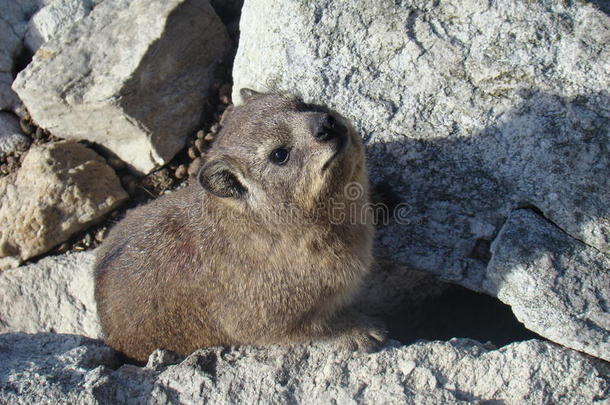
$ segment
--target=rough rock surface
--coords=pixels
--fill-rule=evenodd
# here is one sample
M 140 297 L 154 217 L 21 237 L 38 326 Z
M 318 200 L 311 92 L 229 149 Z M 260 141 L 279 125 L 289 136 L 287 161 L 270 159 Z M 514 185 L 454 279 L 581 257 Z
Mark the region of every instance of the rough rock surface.
M 180 363 L 170 366 L 166 362 L 180 361 L 162 352 L 154 353 L 146 368 L 126 365 L 116 369 L 118 362 L 112 351 L 99 342 L 71 335 L 37 334 L 0 334 L 0 403 L 28 404 L 44 402 L 58 404 L 112 404 L 117 403 L 152 404 L 179 403 L 183 404 L 288 403 L 316 404 L 325 403 L 406 403 L 414 404 L 467 403 L 486 401 L 507 404 L 602 404 L 609 395 L 607 365 L 575 352 L 536 340 L 512 344 L 498 350 L 492 350 L 474 341 L 457 339 L 447 342 L 429 342 L 400 347 L 388 347 L 378 353 L 370 354 L 342 352 L 323 345 L 286 348 L 268 347 L 215 348 L 198 351 Z
M 0 110 L 11 110 L 19 114 L 23 113 L 22 104 L 18 97 L 11 88 L 15 76 L 19 69 L 24 69 L 28 51 L 35 51 L 44 40 L 48 40 L 54 33 L 67 28 L 75 21 L 84 16 L 92 7 L 88 4 L 98 3 L 103 0 L 0 0 Z M 24 42 L 29 50 L 25 49 Z
M 103 0 L 55 0 L 42 8 L 29 20 L 27 30 L 25 34 L 25 43 L 31 52 L 35 52 L 47 41 L 55 36 L 68 29 L 77 21 L 88 15 L 93 7 Z
M 19 171 L 0 179 L 0 268 L 14 267 L 22 261 L 45 252 L 86 227 L 128 198 L 112 168 L 108 166 L 103 158 L 83 145 L 72 141 L 65 141 L 31 148 L 25 158 Z
M 204 102 L 216 76 L 219 64 L 229 50 L 230 42 L 224 26 L 206 0 L 106 0 L 95 7 L 87 17 L 78 21 L 69 29 L 51 40 L 38 50 L 29 66 L 19 74 L 13 85 L 35 122 L 56 136 L 69 139 L 86 139 L 105 146 L 138 171 L 147 172 L 171 159 L 183 146 L 187 135 L 195 129 L 201 118 Z
M 20 101 L 11 88 L 18 59 L 23 49 L 22 41 L 26 31 L 29 17 L 44 3 L 42 0 L 0 0 L 0 110 L 9 110 L 16 111 L 21 105 Z
M 263 91 L 270 89 L 302 96 L 306 101 L 327 104 L 353 120 L 367 143 L 373 182 L 386 181 L 407 205 L 398 214 L 401 220 L 390 224 L 378 234 L 379 253 L 397 262 L 435 273 L 473 289 L 481 290 L 490 244 L 510 211 L 519 206 L 534 206 L 572 236 L 607 253 L 610 239 L 609 205 L 610 193 L 610 99 L 607 92 L 610 75 L 610 17 L 587 2 L 515 1 L 489 2 L 483 0 L 391 2 L 304 0 L 250 0 L 242 8 L 240 42 L 234 66 L 234 100 L 239 100 L 238 88 L 249 87 Z
M 17 117 L 10 113 L 2 111 L 0 111 L 0 157 L 17 151 L 22 151 L 26 150 L 30 143 L 30 139 L 22 133 Z
M 516 317 L 530 329 L 558 343 L 610 361 L 610 266 L 610 258 L 594 249 L 573 239 L 534 213 L 528 210 L 518 210 L 510 216 L 492 245 L 492 257 L 487 270 L 487 279 L 484 285 L 487 291 L 512 307 Z
M 93 294 L 93 273 L 94 251 L 88 251 L 45 258 L 36 263 L 0 272 L 0 333 L 15 332 L 51 332 L 76 334 L 97 338 L 102 337 Z

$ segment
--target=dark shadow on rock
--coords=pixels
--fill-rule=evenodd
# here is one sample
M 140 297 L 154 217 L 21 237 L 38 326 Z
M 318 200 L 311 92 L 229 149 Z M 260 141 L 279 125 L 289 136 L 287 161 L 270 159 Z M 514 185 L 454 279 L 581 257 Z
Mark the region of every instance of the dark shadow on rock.
M 18 391 L 18 385 L 9 377 L 24 374 L 38 373 L 47 377 L 50 383 L 56 385 L 62 392 L 66 393 L 75 389 L 84 381 L 84 375 L 69 367 L 58 367 L 60 356 L 70 357 L 65 354 L 78 348 L 82 353 L 73 355 L 74 366 L 85 368 L 94 368 L 100 365 L 115 369 L 119 364 L 113 350 L 106 346 L 100 341 L 77 335 L 48 333 L 29 334 L 25 333 L 8 333 L 0 335 L 0 391 Z M 57 369 L 63 369 L 62 373 L 57 373 Z
M 584 230 L 587 224 L 596 223 L 609 216 L 608 191 L 610 187 L 610 116 L 602 109 L 610 104 L 610 96 L 605 92 L 568 98 L 533 90 L 523 90 L 520 94 L 523 101 L 512 110 L 502 115 L 503 121 L 474 135 L 462 133 L 458 127 L 449 138 L 419 139 L 396 136 L 400 141 L 376 142 L 374 135 L 368 142 L 367 151 L 372 183 L 390 187 L 394 195 L 399 195 L 406 209 L 403 216 L 379 225 L 376 243 L 376 256 L 403 265 L 433 273 L 444 279 L 480 292 L 489 256 L 489 247 L 511 211 L 524 207 L 534 207 L 557 226 L 577 239 L 600 245 L 604 245 L 604 236 L 587 234 Z
M 522 208 L 531 209 L 562 232 L 570 234 L 575 246 L 587 237 L 592 245 L 604 243 L 605 238 L 581 232 L 587 224 L 598 223 L 609 217 L 610 163 L 610 117 L 603 107 L 610 105 L 610 98 L 606 92 L 567 98 L 532 90 L 522 90 L 522 103 L 502 116 L 503 120 L 475 135 L 461 133 L 458 127 L 449 138 L 423 139 L 404 138 L 388 143 L 376 142 L 373 135 L 367 145 L 371 181 L 382 186 L 381 201 L 386 194 L 390 196 L 389 206 L 405 205 L 405 215 L 393 215 L 390 221 L 378 224 L 375 255 L 379 260 L 434 274 L 441 279 L 481 292 L 494 294 L 485 287 L 487 265 L 491 257 L 490 246 L 512 211 Z M 388 322 L 391 336 L 406 343 L 419 339 L 444 340 L 453 337 L 469 337 L 501 345 L 534 337 L 512 314 L 509 307 L 491 298 L 455 287 L 442 292 L 432 291 L 429 300 L 408 301 L 413 289 L 403 288 L 404 302 L 398 303 L 396 297 L 388 300 L 385 311 L 379 311 Z M 395 296 L 399 280 L 395 277 L 386 277 L 376 288 L 380 295 L 389 290 Z M 534 261 L 546 251 L 532 246 L 530 253 L 521 255 L 523 262 Z M 557 245 L 563 255 L 570 254 L 571 244 Z M 430 283 L 422 289 L 435 287 Z
M 388 337 L 407 345 L 419 340 L 447 340 L 453 338 L 471 338 L 485 343 L 489 342 L 498 347 L 518 341 L 522 341 L 540 337 L 527 329 L 516 318 L 509 307 L 491 296 L 475 292 L 459 286 L 441 281 L 431 274 L 414 270 L 386 262 L 382 262 L 375 266 L 356 301 L 357 308 L 375 318 L 382 320 L 388 330 Z
M 33 54 L 27 47 L 23 46 L 18 54 L 14 58 L 12 71 L 13 77 L 17 77 L 18 73 L 25 69 L 31 61 L 33 57 Z
M 92 339 L 77 335 L 48 333 L 29 334 L 25 333 L 8 333 L 0 335 L 0 391 L 5 396 L 13 394 L 27 401 L 28 395 L 32 398 L 49 395 L 49 401 L 66 398 L 72 395 L 79 398 L 88 391 L 100 404 L 133 403 L 149 404 L 152 399 L 164 394 L 168 402 L 177 402 L 178 396 L 174 390 L 152 382 L 156 371 L 131 365 L 123 365 L 119 354 L 99 340 Z M 32 388 L 40 379 L 46 382 L 45 388 Z M 61 398 L 52 398 L 54 394 Z
M 610 1 L 608 0 L 586 0 L 586 1 L 595 5 L 599 9 L 605 13 L 610 15 Z
M 404 344 L 411 344 L 418 340 L 448 340 L 452 338 L 471 338 L 484 343 L 489 342 L 498 347 L 512 343 L 541 337 L 525 328 L 525 326 L 516 319 L 509 306 L 503 304 L 495 298 L 457 286 L 452 286 L 444 293 L 439 296 L 425 300 L 415 307 L 407 303 L 395 313 L 386 317 L 384 321 L 388 325 L 390 338 L 397 340 Z
M 228 25 L 239 21 L 241 14 L 241 10 L 243 6 L 244 0 L 211 0 L 210 2 L 212 6 L 225 25 Z

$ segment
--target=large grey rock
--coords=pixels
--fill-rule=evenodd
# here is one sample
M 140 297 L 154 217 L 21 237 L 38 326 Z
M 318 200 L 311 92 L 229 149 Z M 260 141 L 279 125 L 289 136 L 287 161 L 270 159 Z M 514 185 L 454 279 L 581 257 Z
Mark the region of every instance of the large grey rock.
M 18 118 L 11 113 L 2 111 L 0 111 L 0 157 L 18 151 L 25 151 L 30 144 L 30 139 L 22 133 L 19 124 Z
M 388 347 L 376 354 L 340 352 L 329 346 L 215 348 L 200 350 L 176 365 L 163 364 L 174 357 L 160 352 L 152 354 L 149 367 L 141 368 L 127 364 L 115 370 L 118 362 L 112 351 L 98 342 L 75 336 L 44 334 L 36 335 L 9 334 L 0 336 L 0 402 L 19 404 L 44 403 L 65 404 L 113 404 L 117 403 L 146 404 L 179 403 L 183 404 L 294 403 L 306 404 L 347 403 L 426 404 L 488 403 L 519 404 L 604 404 L 609 395 L 607 365 L 575 352 L 536 340 L 513 344 L 498 350 L 492 350 L 474 341 L 456 339 L 449 342 L 431 342 L 402 347 Z
M 77 334 L 97 338 L 102 336 L 94 299 L 93 269 L 94 255 L 93 251 L 88 251 L 44 258 L 34 264 L 0 272 L 0 333 L 17 332 L 51 332 Z
M 481 291 L 491 242 L 514 207 L 534 206 L 572 236 L 606 253 L 609 249 L 610 149 L 610 99 L 607 92 L 610 79 L 610 18 L 590 4 L 581 2 L 463 0 L 458 3 L 427 0 L 404 2 L 273 0 L 248 0 L 242 9 L 240 42 L 234 66 L 234 100 L 239 100 L 238 88 L 246 87 L 301 95 L 306 101 L 326 104 L 352 119 L 367 143 L 372 181 L 389 183 L 405 204 L 398 213 L 399 219 L 380 229 L 377 246 L 379 255 L 405 265 L 433 272 L 448 280 Z
M 14 70 L 16 66 L 17 59 L 23 50 L 23 46 L 22 41 L 27 28 L 28 18 L 42 5 L 42 1 L 32 0 L 0 0 L 0 110 L 9 110 L 16 111 L 20 106 L 20 102 L 16 94 L 12 91 L 11 86 L 13 79 Z
M 88 226 L 115 208 L 128 198 L 112 168 L 108 166 L 103 158 L 83 145 L 72 141 L 64 141 L 31 148 L 18 171 L 0 179 L 0 269 L 14 267 L 24 260 L 31 258 L 46 252 Z
M 487 269 L 487 279 L 484 284 L 487 291 L 512 307 L 517 318 L 531 330 L 556 342 L 610 361 L 610 266 L 610 258 L 596 250 L 570 237 L 529 210 L 518 210 L 510 216 L 492 245 L 492 258 Z
M 87 16 L 93 7 L 103 0 L 55 0 L 38 10 L 34 16 L 29 20 L 27 30 L 25 34 L 25 43 L 31 52 L 35 52 L 46 42 L 71 27 L 77 21 Z
M 77 6 L 76 3 L 98 2 L 102 0 L 0 0 L 0 110 L 10 110 L 20 114 L 24 113 L 22 104 L 18 97 L 11 88 L 15 75 L 27 60 L 28 51 L 35 51 L 43 39 L 48 39 L 56 32 L 67 28 L 82 15 L 81 7 Z M 25 49 L 24 43 L 28 43 L 28 50 Z M 46 11 L 37 12 L 41 8 Z
M 183 147 L 186 136 L 195 129 L 201 118 L 204 102 L 216 76 L 218 65 L 229 50 L 229 39 L 224 26 L 206 0 L 106 0 L 94 8 L 88 16 L 80 20 L 39 49 L 28 67 L 18 75 L 13 87 L 28 109 L 34 121 L 58 137 L 73 139 L 87 139 L 108 148 L 138 171 L 147 172 L 171 159 Z

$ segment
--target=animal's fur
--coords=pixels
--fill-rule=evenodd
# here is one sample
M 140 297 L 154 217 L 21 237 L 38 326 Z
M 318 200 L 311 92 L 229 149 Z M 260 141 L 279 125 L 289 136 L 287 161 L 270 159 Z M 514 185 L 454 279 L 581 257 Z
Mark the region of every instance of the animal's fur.
M 323 339 L 335 339 L 342 344 L 357 349 L 371 349 L 383 339 L 383 333 L 365 317 L 348 308 L 348 304 L 371 265 L 373 227 L 369 218 L 350 218 L 350 212 L 364 212 L 360 208 L 368 202 L 368 183 L 361 140 L 352 127 L 336 113 L 331 114 L 345 126 L 348 140 L 343 151 L 337 154 L 338 141 L 319 142 L 312 133 L 324 111 L 281 96 L 254 94 L 232 112 L 209 153 L 196 181 L 186 188 L 131 211 L 111 232 L 100 248 L 95 267 L 95 297 L 107 343 L 135 360 L 144 361 L 155 348 L 162 348 L 185 354 L 205 346 L 249 344 L 287 344 Z M 281 146 L 291 147 L 289 163 L 278 167 L 269 161 L 269 152 Z M 344 189 L 349 182 L 360 184 L 362 195 L 350 200 L 345 198 Z

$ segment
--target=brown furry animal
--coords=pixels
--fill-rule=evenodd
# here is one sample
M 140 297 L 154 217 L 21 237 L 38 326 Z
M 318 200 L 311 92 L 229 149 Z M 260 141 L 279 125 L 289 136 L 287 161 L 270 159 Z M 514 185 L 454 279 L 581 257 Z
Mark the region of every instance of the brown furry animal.
M 334 340 L 349 348 L 367 350 L 376 347 L 383 339 L 384 333 L 366 317 L 349 308 L 348 304 L 371 266 L 373 229 L 370 216 L 363 208 L 368 201 L 368 181 L 362 142 L 353 128 L 338 114 L 281 96 L 242 91 L 246 102 L 232 111 L 192 185 L 132 211 L 113 229 L 99 250 L 95 267 L 95 297 L 107 343 L 132 359 L 143 362 L 154 349 L 163 348 L 187 355 L 199 348 L 216 345 L 265 344 L 288 344 L 318 340 Z M 348 197 L 344 192 L 347 185 L 355 188 Z

